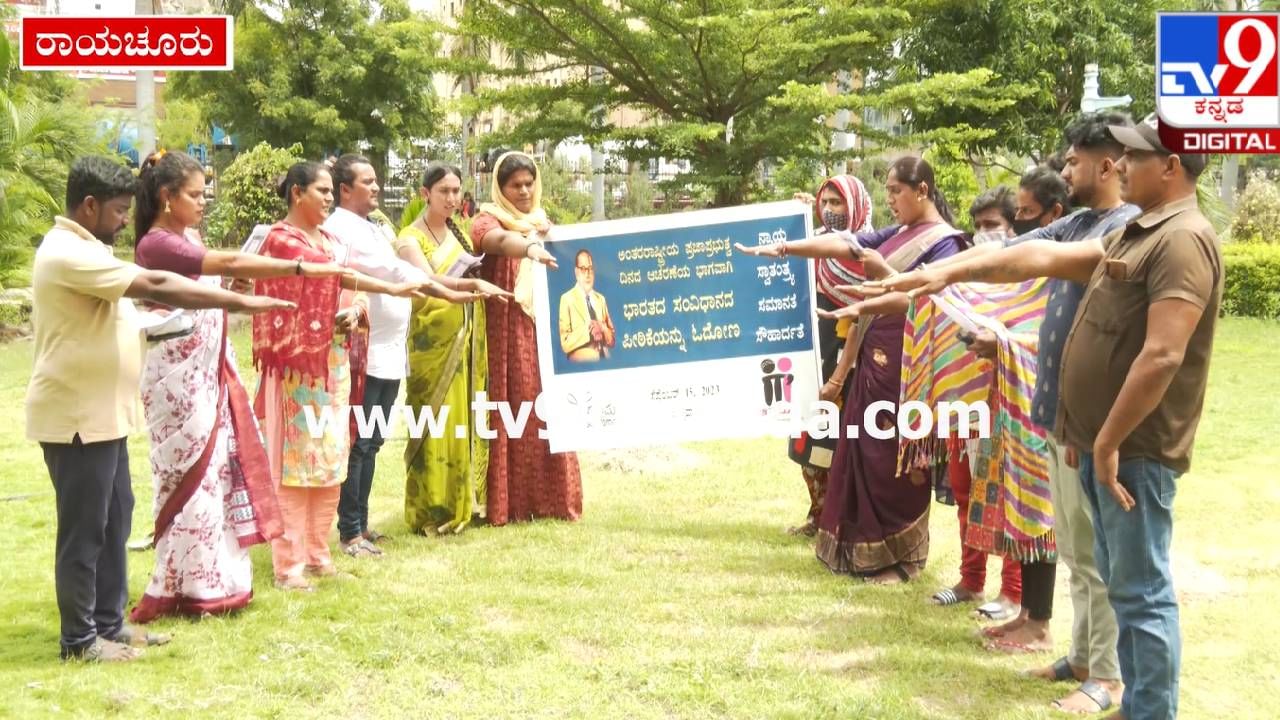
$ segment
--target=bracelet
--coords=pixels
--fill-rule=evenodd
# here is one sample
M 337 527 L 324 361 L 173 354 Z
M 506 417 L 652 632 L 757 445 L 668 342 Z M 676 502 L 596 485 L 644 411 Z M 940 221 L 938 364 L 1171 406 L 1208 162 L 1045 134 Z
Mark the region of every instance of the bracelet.
M 529 259 L 528 251 L 531 247 L 536 246 L 542 246 L 542 244 L 536 240 L 534 241 L 530 241 L 526 246 L 523 255 L 524 258 Z
M 296 275 L 301 276 L 302 274 L 302 264 L 303 260 L 300 256 L 297 260 L 295 271 Z
M 784 258 L 787 256 L 787 243 L 788 242 L 784 241 L 779 244 L 779 257 Z

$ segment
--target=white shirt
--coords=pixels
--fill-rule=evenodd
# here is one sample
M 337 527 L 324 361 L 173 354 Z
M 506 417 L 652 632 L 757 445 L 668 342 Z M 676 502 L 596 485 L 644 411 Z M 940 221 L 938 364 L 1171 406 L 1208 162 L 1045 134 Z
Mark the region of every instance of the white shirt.
M 337 262 L 372 277 L 389 283 L 420 282 L 428 279 L 427 274 L 397 257 L 392 247 L 393 236 L 378 225 L 339 206 L 333 212 L 322 226 L 339 240 L 339 247 L 335 249 Z M 370 330 L 367 375 L 387 380 L 401 380 L 407 376 L 407 359 L 406 341 L 412 309 L 412 300 L 376 293 L 369 293 Z

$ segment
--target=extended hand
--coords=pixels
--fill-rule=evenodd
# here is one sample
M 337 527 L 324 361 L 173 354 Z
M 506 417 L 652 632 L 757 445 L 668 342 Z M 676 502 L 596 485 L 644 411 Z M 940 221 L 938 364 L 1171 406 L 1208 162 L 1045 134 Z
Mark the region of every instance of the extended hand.
M 793 199 L 811 205 L 813 205 L 816 201 L 815 197 L 811 194 L 804 192 L 797 192 L 793 194 Z
M 933 269 L 920 269 L 912 271 L 894 275 L 879 281 L 872 281 L 871 285 L 893 291 L 906 292 L 909 298 L 913 299 L 922 295 L 930 295 L 939 292 L 949 284 L 946 280 L 941 271 Z
M 499 301 L 505 303 L 514 297 L 513 293 L 507 291 L 498 286 L 483 280 L 477 279 L 471 281 L 470 291 L 485 299 L 494 299 Z
M 339 276 L 347 273 L 347 269 L 342 266 L 332 263 L 319 263 L 303 262 L 301 265 L 301 276 L 311 278 L 328 277 Z
M 250 314 L 255 314 L 275 310 L 292 310 L 297 308 L 295 303 L 268 296 L 243 296 L 238 303 L 238 307 L 233 309 Z
M 740 252 L 750 256 L 776 259 L 784 257 L 782 243 L 775 243 L 767 245 L 750 246 L 746 246 L 740 243 L 735 243 L 735 248 Z
M 856 285 L 839 285 L 834 288 L 838 291 L 869 298 L 882 296 L 886 294 L 890 291 L 878 285 L 870 283 L 865 283 Z
M 859 309 L 857 305 L 850 305 L 833 311 L 828 311 L 820 309 L 817 312 L 818 317 L 825 319 L 831 319 L 838 320 L 844 318 L 855 319 L 859 317 Z
M 554 269 L 558 269 L 558 264 L 554 257 L 541 244 L 533 243 L 528 246 L 526 253 L 527 258 L 540 263 Z

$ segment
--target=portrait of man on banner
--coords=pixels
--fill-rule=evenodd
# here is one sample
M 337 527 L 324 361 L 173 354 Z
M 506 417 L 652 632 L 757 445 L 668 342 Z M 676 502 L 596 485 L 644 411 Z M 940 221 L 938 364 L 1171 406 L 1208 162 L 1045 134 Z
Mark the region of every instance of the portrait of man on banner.
M 559 336 L 562 350 L 571 362 L 595 362 L 608 357 L 615 344 L 615 329 L 605 299 L 602 294 L 594 290 L 595 267 L 591 253 L 584 249 L 576 252 L 574 265 L 576 284 L 561 296 L 559 308 Z

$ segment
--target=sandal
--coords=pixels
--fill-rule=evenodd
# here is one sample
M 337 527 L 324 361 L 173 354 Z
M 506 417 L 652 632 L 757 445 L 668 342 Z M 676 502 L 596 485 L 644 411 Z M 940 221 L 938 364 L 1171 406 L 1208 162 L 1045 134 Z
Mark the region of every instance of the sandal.
M 1001 638 L 997 638 L 985 644 L 984 647 L 987 651 L 1008 654 L 1036 654 L 1049 651 L 1051 648 L 1036 647 L 1020 642 L 1016 642 Z
M 815 537 L 817 530 L 817 525 L 813 520 L 809 520 L 805 524 L 788 528 L 787 533 L 793 536 Z
M 383 551 L 361 536 L 355 538 L 341 543 L 341 550 L 347 555 L 355 558 L 373 556 L 379 556 L 383 555 Z
M 338 574 L 337 568 L 332 564 L 324 565 L 306 565 L 305 572 L 315 577 L 331 577 Z
M 142 631 L 131 625 L 125 624 L 114 636 L 104 639 L 108 641 L 133 647 L 151 647 L 165 645 L 171 641 L 171 636 L 165 634 Z
M 934 594 L 931 598 L 931 602 L 942 607 L 954 605 L 968 602 L 972 602 L 972 599 L 964 599 L 956 592 L 954 588 L 946 588 Z
M 371 543 L 380 543 L 388 540 L 389 537 L 375 530 L 365 530 L 363 534 L 364 539 Z
M 104 662 L 129 662 L 142 657 L 142 649 L 97 637 L 90 646 L 79 652 L 73 652 L 63 651 L 62 657 L 63 661 L 76 661 L 97 663 Z
M 1002 622 L 1010 620 L 1017 616 L 1021 611 L 1020 605 L 1008 605 L 997 600 L 983 604 L 975 610 L 975 615 L 986 620 L 998 622 Z
M 1103 712 L 1113 707 L 1113 699 L 1109 690 L 1100 683 L 1093 679 L 1087 679 L 1075 690 L 1095 703 L 1099 708 L 1095 711 L 1080 714 L 1090 714 Z M 1061 705 L 1061 701 L 1053 701 L 1053 707 L 1068 712 Z
M 1075 679 L 1074 671 L 1067 657 L 1063 656 L 1054 662 L 1051 666 L 1052 682 L 1063 682 Z

